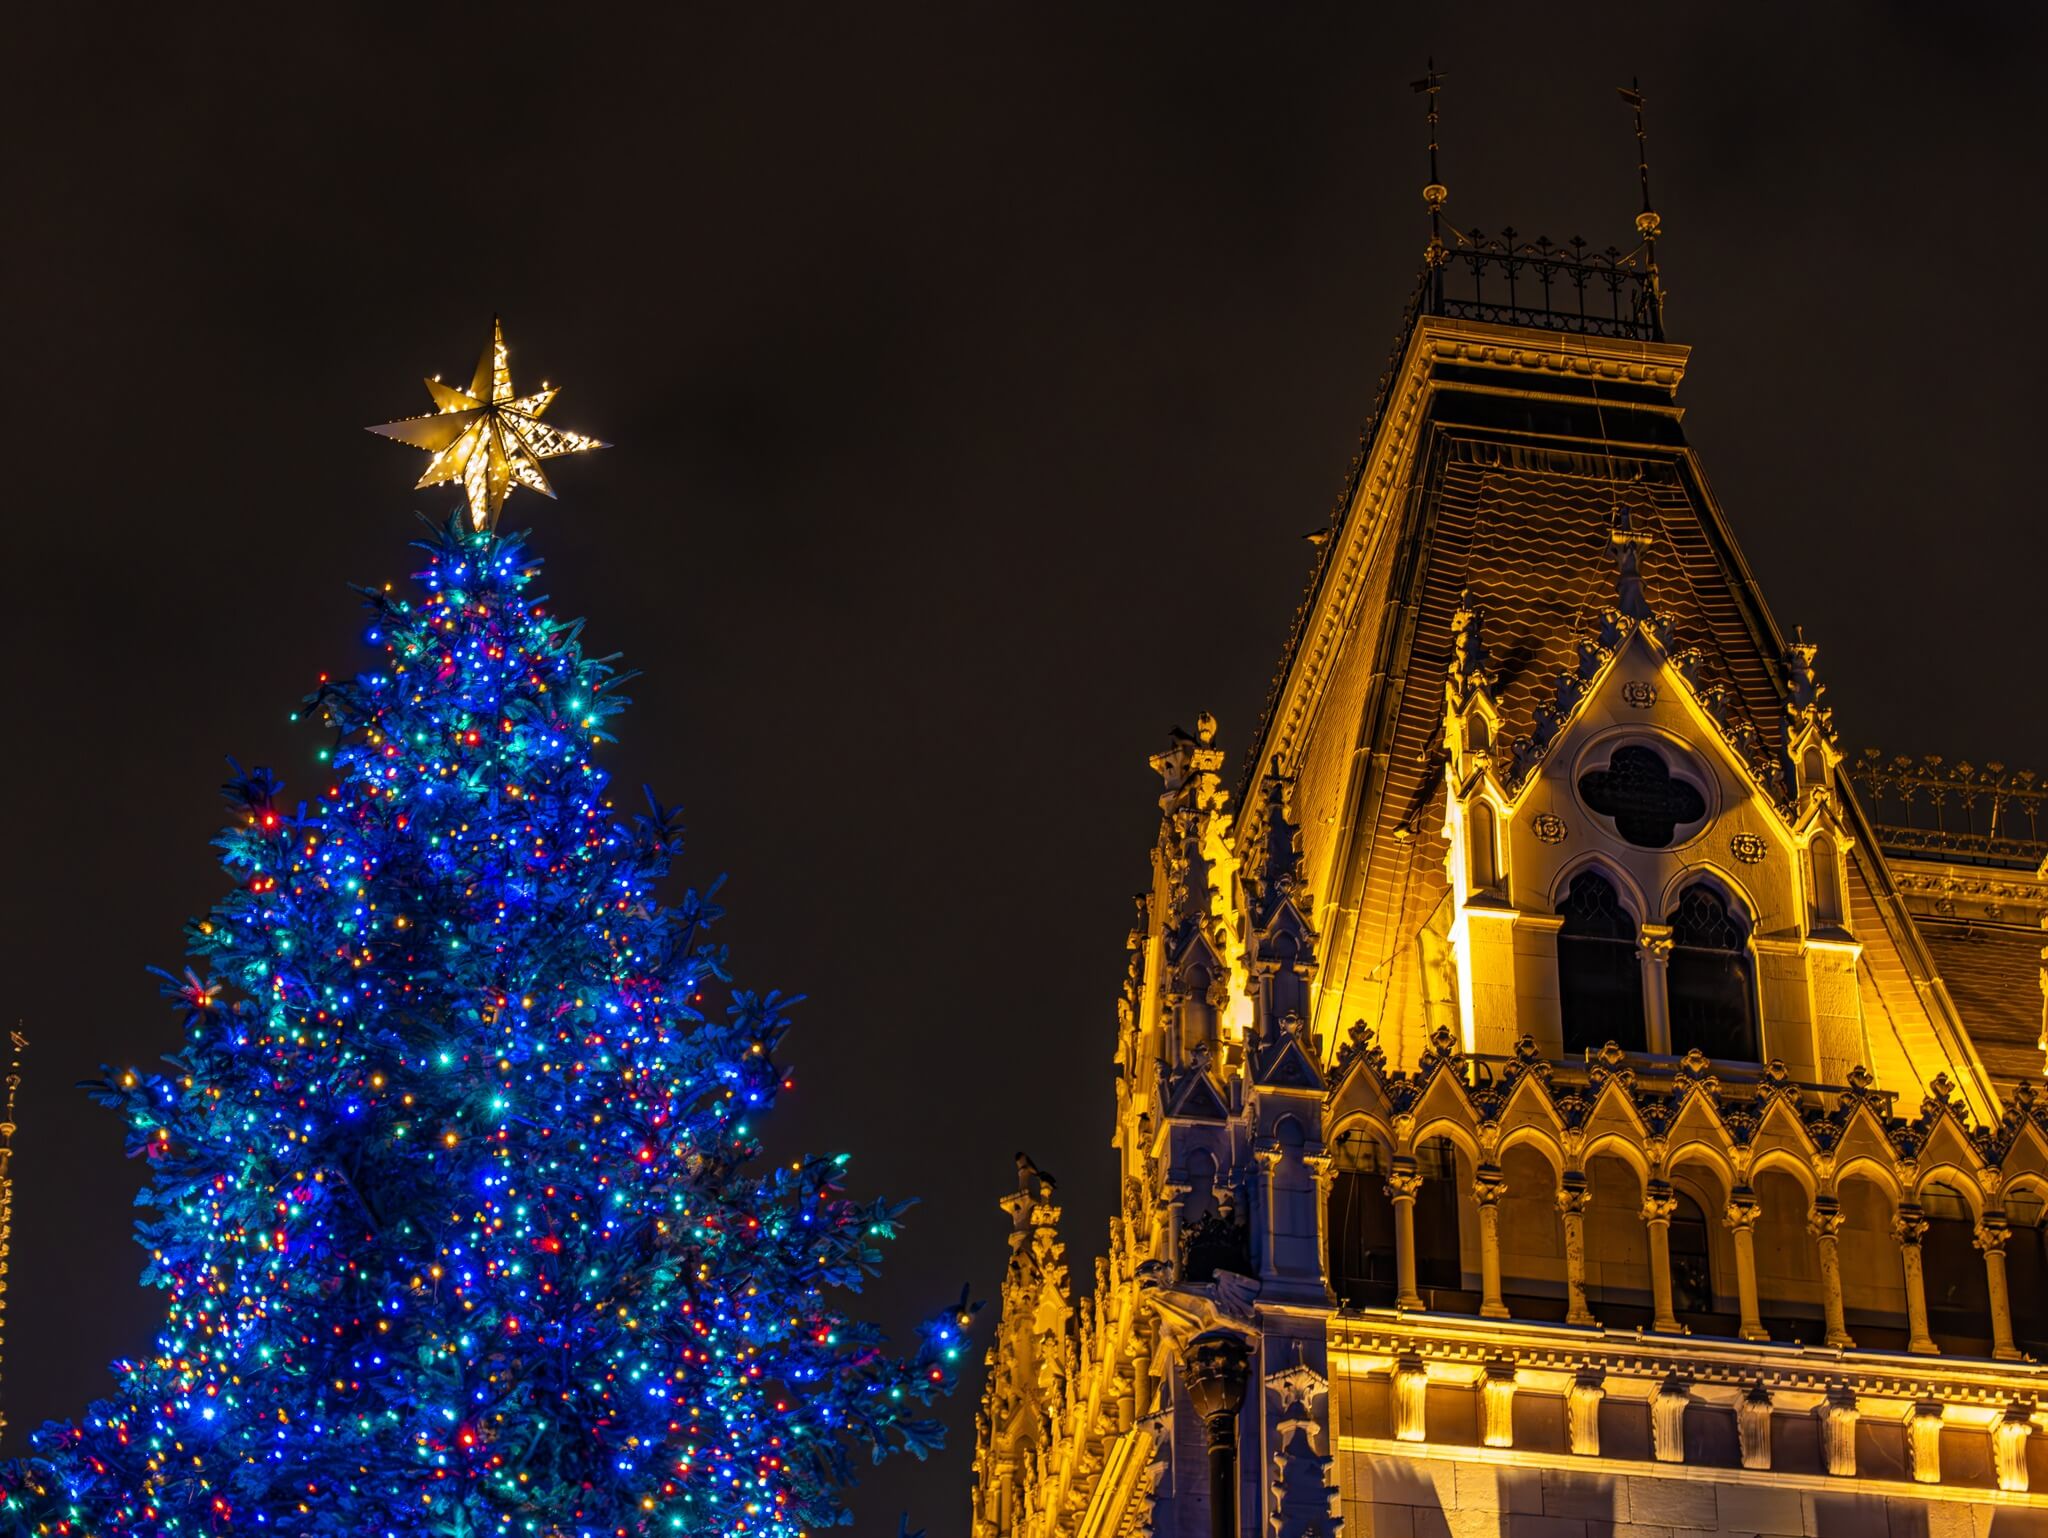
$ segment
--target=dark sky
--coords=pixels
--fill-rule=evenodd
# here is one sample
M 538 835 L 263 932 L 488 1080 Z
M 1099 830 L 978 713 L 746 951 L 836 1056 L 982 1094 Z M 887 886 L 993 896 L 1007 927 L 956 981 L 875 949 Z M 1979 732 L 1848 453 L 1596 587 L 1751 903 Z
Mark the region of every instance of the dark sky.
M 2048 768 L 2038 677 L 2044 544 L 2034 453 L 2044 409 L 2039 9 L 1893 6 L 1400 8 L 671 6 L 667 15 L 444 5 L 407 8 L 34 8 L 12 23 L 4 232 L 12 681 L 3 807 L 7 991 L 35 1042 L 22 1110 L 4 1405 L 16 1429 L 77 1410 L 152 1332 L 117 1125 L 70 1087 L 103 1061 L 150 1060 L 176 1038 L 144 965 L 177 965 L 180 923 L 223 889 L 209 852 L 225 752 L 307 784 L 315 735 L 285 718 L 318 671 L 358 664 L 350 583 L 409 573 L 418 460 L 361 427 L 428 408 L 420 375 L 465 376 L 500 310 L 518 379 L 564 385 L 555 416 L 618 446 L 558 469 L 559 504 L 518 496 L 562 605 L 643 670 L 614 764 L 690 812 L 693 878 L 725 871 L 741 980 L 810 994 L 788 1048 L 799 1082 L 779 1118 L 786 1147 L 851 1148 L 861 1191 L 923 1195 L 871 1307 L 895 1326 L 972 1282 L 998 1289 L 1014 1148 L 1062 1176 L 1076 1279 L 1088 1276 L 1110 1207 L 1112 1000 L 1156 817 L 1146 759 L 1168 726 L 1213 708 L 1233 750 L 1250 729 L 1417 264 L 1424 234 L 1418 73 L 1430 51 L 1447 71 L 1444 172 L 1455 222 L 1625 243 L 1635 205 L 1632 140 L 1614 85 L 1644 78 L 1673 338 L 1696 346 L 1687 425 L 1780 620 L 1814 636 L 1848 742 Z M 973 1381 L 942 1462 L 874 1475 L 858 1499 L 859 1532 L 964 1532 Z

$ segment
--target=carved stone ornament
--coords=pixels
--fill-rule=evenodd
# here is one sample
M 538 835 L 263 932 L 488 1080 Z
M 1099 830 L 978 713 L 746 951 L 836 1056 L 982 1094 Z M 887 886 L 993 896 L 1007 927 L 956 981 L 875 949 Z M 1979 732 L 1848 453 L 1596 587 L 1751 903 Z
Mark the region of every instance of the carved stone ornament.
M 1623 684 L 1620 692 L 1624 702 L 1632 708 L 1641 709 L 1649 709 L 1656 704 L 1658 696 L 1654 685 L 1644 680 L 1629 680 Z
M 1553 845 L 1562 843 L 1568 835 L 1568 827 L 1562 818 L 1553 813 L 1546 812 L 1535 815 L 1531 822 L 1531 831 L 1539 841 Z
M 1644 744 L 1631 743 L 1615 748 L 1606 768 L 1591 770 L 1580 776 L 1577 786 L 1580 799 L 1592 812 L 1613 820 L 1618 836 L 1641 848 L 1666 848 L 1672 844 L 1679 828 L 1696 824 L 1706 816 L 1709 807 L 1700 790 L 1687 780 L 1672 774 L 1663 754 Z
M 1761 835 L 1751 832 L 1737 832 L 1730 837 L 1730 849 L 1735 858 L 1743 864 L 1758 864 L 1765 858 L 1768 851 L 1768 845 Z

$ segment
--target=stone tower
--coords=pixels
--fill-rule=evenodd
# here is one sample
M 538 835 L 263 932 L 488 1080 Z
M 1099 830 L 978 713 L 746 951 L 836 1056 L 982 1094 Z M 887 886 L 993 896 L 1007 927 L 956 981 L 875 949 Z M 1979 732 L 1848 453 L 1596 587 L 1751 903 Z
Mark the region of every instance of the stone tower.
M 1995 1538 L 2048 1533 L 2048 1441 L 2034 1435 L 2048 1382 L 2047 1103 L 2041 1096 L 2047 843 L 2041 786 L 2003 768 L 1844 755 L 1808 641 L 1767 609 L 1681 425 L 1687 347 L 1665 340 L 1648 206 L 1634 254 L 1463 237 L 1439 221 L 1354 469 L 1233 792 L 1212 719 L 1157 753 L 1159 817 L 1118 1014 L 1113 1133 L 1123 1193 L 1090 1298 L 1072 1299 L 1050 1185 L 1025 1166 L 976 1462 L 975 1538 L 1492 1538 L 1673 1538 L 1686 1534 Z

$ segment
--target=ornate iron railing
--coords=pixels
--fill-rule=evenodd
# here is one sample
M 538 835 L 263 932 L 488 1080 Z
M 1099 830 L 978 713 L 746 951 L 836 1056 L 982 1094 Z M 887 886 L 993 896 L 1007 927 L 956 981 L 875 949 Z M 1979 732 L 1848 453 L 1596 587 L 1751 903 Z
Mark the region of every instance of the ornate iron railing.
M 1848 768 L 1881 843 L 1894 852 L 2037 865 L 2048 857 L 2048 783 L 2032 770 L 2013 770 L 1994 760 L 1977 767 L 1966 760 L 1951 763 L 1938 755 L 1888 757 L 1868 747 Z
M 1645 247 L 1626 255 L 1614 247 L 1591 252 L 1581 237 L 1558 246 L 1545 237 L 1527 242 L 1510 226 L 1491 238 L 1478 230 L 1452 233 L 1453 244 L 1434 247 L 1425 286 L 1425 313 L 1502 324 L 1648 341 L 1663 341 L 1661 293 Z

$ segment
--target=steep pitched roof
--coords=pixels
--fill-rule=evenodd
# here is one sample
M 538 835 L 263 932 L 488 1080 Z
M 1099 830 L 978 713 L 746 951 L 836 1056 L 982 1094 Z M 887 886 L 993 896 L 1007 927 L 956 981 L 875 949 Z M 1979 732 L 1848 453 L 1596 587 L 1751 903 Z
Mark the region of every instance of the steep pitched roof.
M 1941 976 L 1999 1093 L 2009 1096 L 2019 1081 L 2040 1079 L 2044 1055 L 2041 1046 L 2043 1002 L 2040 974 L 2045 936 L 2041 928 L 1921 915 L 1915 920 L 1934 953 Z
M 1652 540 L 1641 561 L 1645 592 L 1678 647 L 1698 647 L 1701 683 L 1726 689 L 1727 718 L 1748 727 L 1766 752 L 1784 745 L 1783 636 L 1771 619 L 1683 434 L 1674 398 L 1689 353 L 1683 347 L 1425 317 L 1418 320 L 1360 468 L 1352 501 L 1322 555 L 1249 764 L 1281 760 L 1297 778 L 1295 803 L 1324 962 L 1314 1028 L 1327 1053 L 1354 1019 L 1372 1020 L 1398 1061 L 1413 1059 L 1427 1037 L 1426 986 L 1413 960 L 1416 938 L 1447 896 L 1440 818 L 1442 677 L 1451 653 L 1451 616 L 1465 591 L 1481 610 L 1505 741 L 1528 734 L 1559 673 L 1573 668 L 1578 640 L 1615 601 L 1615 570 L 1607 555 L 1611 518 L 1624 505 Z M 1882 870 L 1882 856 L 1867 842 L 1859 851 L 1851 901 L 1875 922 L 1859 930 L 1869 964 L 1866 990 L 1896 1024 L 1898 1041 L 1925 1044 L 1973 1078 L 1970 1048 L 1933 987 L 1926 949 Z M 1258 837 L 1258 807 L 1249 805 L 1239 835 Z

